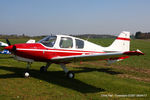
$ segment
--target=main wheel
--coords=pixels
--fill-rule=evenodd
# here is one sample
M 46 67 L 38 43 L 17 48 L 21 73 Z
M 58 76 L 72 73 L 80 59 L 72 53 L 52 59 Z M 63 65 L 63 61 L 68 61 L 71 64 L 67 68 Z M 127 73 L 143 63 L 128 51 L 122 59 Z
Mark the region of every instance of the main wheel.
M 47 70 L 45 66 L 43 66 L 40 68 L 40 72 L 46 72 Z
M 67 77 L 71 79 L 73 79 L 75 75 L 73 72 L 69 71 L 67 74 Z
M 28 78 L 30 76 L 29 72 L 25 72 L 24 75 L 25 78 Z

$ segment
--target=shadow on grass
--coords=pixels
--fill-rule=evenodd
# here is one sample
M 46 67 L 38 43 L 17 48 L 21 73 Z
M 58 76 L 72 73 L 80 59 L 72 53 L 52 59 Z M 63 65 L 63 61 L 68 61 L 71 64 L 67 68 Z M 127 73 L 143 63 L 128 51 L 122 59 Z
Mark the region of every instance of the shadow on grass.
M 11 57 L 0 57 L 0 59 L 10 59 L 14 57 L 9 56 Z
M 95 68 L 81 67 L 75 67 L 75 68 L 79 69 L 83 69 L 81 70 L 76 72 L 76 73 L 87 72 L 97 71 L 100 72 L 104 72 L 111 75 L 123 74 L 121 72 L 113 71 L 113 69 L 111 68 Z
M 45 81 L 51 83 L 61 86 L 74 90 L 78 91 L 82 93 L 90 93 L 101 92 L 105 91 L 104 89 L 95 87 L 95 86 L 90 85 L 83 82 L 79 80 L 75 79 L 69 79 L 65 77 L 64 76 L 64 72 L 62 71 L 49 71 L 44 73 L 40 73 L 40 71 L 38 70 L 31 69 L 30 71 L 31 77 L 37 78 L 37 79 Z M 0 75 L 0 78 L 22 78 L 20 77 L 24 75 L 21 74 L 25 72 L 25 69 L 24 68 L 10 67 L 4 66 L 0 66 L 0 69 L 10 71 L 15 73 L 9 74 Z M 75 71 L 75 73 L 79 73 L 82 71 Z M 88 69 L 85 69 L 85 71 L 86 73 Z

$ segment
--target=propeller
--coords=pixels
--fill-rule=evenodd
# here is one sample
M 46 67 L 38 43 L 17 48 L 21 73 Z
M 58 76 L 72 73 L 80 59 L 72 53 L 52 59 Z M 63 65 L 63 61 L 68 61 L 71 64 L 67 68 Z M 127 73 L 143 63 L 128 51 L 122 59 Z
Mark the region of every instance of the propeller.
M 5 47 L 5 49 L 10 50 L 15 53 L 17 50 L 16 51 L 16 46 L 15 45 L 11 45 L 10 40 L 9 42 L 8 38 L 6 38 L 6 41 L 9 46 L 7 47 Z
M 11 45 L 10 40 L 9 42 L 8 38 L 6 38 L 6 41 L 9 46 Z

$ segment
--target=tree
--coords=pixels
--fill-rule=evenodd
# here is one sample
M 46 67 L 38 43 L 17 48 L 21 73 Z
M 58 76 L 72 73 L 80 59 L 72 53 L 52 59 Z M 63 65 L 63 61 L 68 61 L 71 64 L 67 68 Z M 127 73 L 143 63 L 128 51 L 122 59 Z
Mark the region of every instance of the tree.
M 135 37 L 136 39 L 140 39 L 141 38 L 141 34 L 143 34 L 139 31 L 140 32 L 136 32 Z

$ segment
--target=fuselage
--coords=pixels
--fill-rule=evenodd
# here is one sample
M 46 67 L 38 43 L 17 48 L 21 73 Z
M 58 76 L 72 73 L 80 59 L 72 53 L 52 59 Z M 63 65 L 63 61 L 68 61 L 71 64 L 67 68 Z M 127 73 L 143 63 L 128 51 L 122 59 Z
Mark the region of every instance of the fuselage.
M 10 50 L 10 52 L 15 45 L 16 50 L 14 51 L 13 51 L 15 55 L 25 58 L 32 59 L 35 61 L 40 61 L 45 62 L 52 61 L 50 60 L 54 57 L 74 56 L 79 55 L 88 55 L 100 53 L 106 53 L 103 51 L 103 47 L 100 46 L 95 44 L 82 39 L 77 38 L 70 36 L 62 35 L 58 35 L 54 37 L 49 36 L 48 38 L 43 39 L 36 43 L 29 43 L 17 44 L 6 47 L 6 49 Z M 54 42 L 53 44 L 51 43 Z

